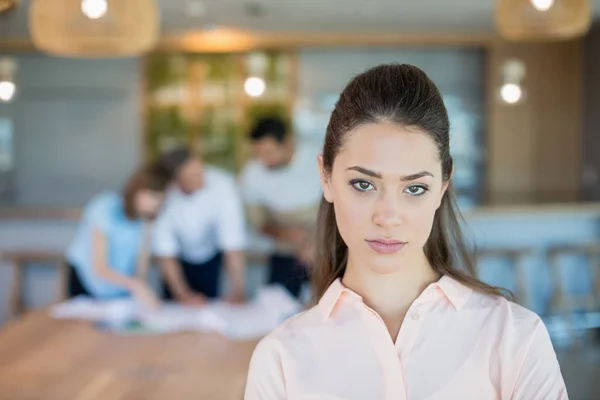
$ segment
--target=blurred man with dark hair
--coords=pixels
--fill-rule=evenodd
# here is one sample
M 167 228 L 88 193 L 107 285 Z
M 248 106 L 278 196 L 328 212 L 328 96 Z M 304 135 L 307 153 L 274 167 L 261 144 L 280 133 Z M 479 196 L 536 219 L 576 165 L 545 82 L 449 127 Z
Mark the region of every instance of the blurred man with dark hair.
M 292 134 L 281 119 L 273 117 L 267 117 L 258 121 L 249 134 L 252 148 L 256 158 L 247 165 L 242 176 L 243 193 L 249 221 L 255 230 L 273 239 L 276 248 L 270 259 L 269 283 L 283 284 L 296 298 L 300 295 L 302 284 L 308 280 L 307 269 L 313 261 L 314 244 L 312 240 L 318 207 L 321 196 L 321 189 L 317 164 L 317 152 L 296 145 Z
M 242 301 L 245 296 L 244 280 L 246 263 L 244 253 L 246 242 L 246 231 L 243 207 L 234 178 L 224 171 L 204 165 L 201 159 L 186 148 L 176 148 L 163 155 L 159 161 L 161 168 L 172 178 L 174 185 L 169 194 L 164 211 L 158 219 L 154 241 L 154 254 L 159 257 L 164 277 L 164 295 L 166 299 L 172 299 L 185 304 L 196 305 L 204 304 L 207 298 L 214 298 L 218 296 L 222 262 L 227 267 L 230 286 L 229 300 L 236 302 Z

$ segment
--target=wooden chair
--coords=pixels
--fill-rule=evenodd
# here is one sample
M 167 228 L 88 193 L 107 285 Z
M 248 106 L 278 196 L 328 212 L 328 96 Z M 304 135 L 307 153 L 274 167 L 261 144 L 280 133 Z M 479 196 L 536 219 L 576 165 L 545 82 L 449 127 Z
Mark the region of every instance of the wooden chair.
M 58 271 L 59 285 L 59 300 L 64 300 L 66 296 L 67 269 L 62 252 L 52 251 L 14 250 L 16 251 L 8 251 L 0 252 L 0 259 L 8 262 L 12 272 L 12 283 L 9 296 L 8 310 L 9 318 L 14 319 L 24 312 L 23 279 L 25 271 L 28 265 L 34 262 L 49 264 L 56 267 Z
M 477 250 L 475 254 L 476 261 L 478 266 L 485 259 L 494 258 L 507 260 L 511 266 L 515 277 L 515 284 L 516 288 L 514 292 L 516 303 L 526 306 L 530 305 L 529 291 L 527 289 L 527 281 L 524 263 L 524 259 L 532 254 L 533 250 L 529 248 L 504 248 L 492 248 L 486 249 Z
M 600 243 L 587 244 L 556 246 L 549 249 L 547 253 L 547 258 L 550 269 L 552 279 L 553 289 L 551 304 L 551 310 L 553 314 L 562 315 L 571 329 L 576 329 L 573 313 L 577 307 L 581 309 L 585 312 L 596 312 L 600 311 Z M 569 293 L 563 280 L 560 275 L 560 257 L 565 255 L 584 255 L 588 260 L 587 264 L 592 282 L 590 291 L 584 294 L 577 294 Z M 579 345 L 583 344 L 576 335 L 575 342 Z

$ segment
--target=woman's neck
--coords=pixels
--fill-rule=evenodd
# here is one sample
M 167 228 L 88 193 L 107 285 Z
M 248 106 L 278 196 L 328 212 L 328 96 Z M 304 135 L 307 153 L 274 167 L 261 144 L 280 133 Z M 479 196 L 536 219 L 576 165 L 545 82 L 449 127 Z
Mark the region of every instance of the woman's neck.
M 411 304 L 423 291 L 428 285 L 439 280 L 440 275 L 431 268 L 424 254 L 420 257 L 399 268 L 396 272 L 388 274 L 381 274 L 374 272 L 367 267 L 358 265 L 349 258 L 343 280 L 344 285 L 361 296 L 366 305 L 374 310 L 385 320 L 397 320 L 401 322 Z

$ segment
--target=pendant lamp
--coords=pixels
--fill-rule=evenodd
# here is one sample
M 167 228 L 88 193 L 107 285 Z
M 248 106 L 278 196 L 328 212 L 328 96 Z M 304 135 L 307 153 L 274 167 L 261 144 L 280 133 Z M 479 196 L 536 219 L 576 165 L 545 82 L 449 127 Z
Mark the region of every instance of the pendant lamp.
M 35 47 L 42 51 L 55 55 L 73 57 L 108 57 L 135 56 L 152 49 L 158 39 L 159 29 L 159 13 L 155 0 L 32 0 L 29 17 L 30 34 Z
M 540 41 L 565 40 L 571 39 L 585 35 L 589 29 L 592 21 L 592 12 L 589 0 L 497 0 L 495 15 L 495 21 L 499 34 L 505 39 L 513 41 L 531 42 Z

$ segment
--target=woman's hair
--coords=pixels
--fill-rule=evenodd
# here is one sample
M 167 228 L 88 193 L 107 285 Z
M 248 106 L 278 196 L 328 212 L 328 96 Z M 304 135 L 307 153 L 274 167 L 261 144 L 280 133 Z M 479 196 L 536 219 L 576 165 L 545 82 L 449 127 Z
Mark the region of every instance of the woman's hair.
M 449 149 L 449 118 L 441 95 L 435 84 L 417 67 L 405 64 L 387 64 L 372 68 L 352 79 L 341 94 L 332 113 L 327 129 L 322 155 L 324 174 L 331 174 L 334 160 L 343 147 L 349 133 L 360 125 L 372 123 L 389 122 L 399 126 L 415 128 L 429 135 L 436 145 L 441 163 L 443 182 L 450 181 L 454 164 Z M 435 216 L 431 233 L 424 247 L 425 254 L 432 268 L 441 275 L 446 275 L 477 291 L 491 295 L 503 295 L 502 289 L 490 286 L 476 278 L 475 265 L 465 244 L 459 221 L 460 216 L 452 183 L 450 182 Z M 335 279 L 343 276 L 348 258 L 348 249 L 341 236 L 338 229 L 333 205 L 322 197 L 317 222 L 316 259 L 312 271 L 314 301 L 318 301 Z
M 147 190 L 161 193 L 165 191 L 170 181 L 170 177 L 163 169 L 156 165 L 149 165 L 141 168 L 136 171 L 130 176 L 125 185 L 123 190 L 124 206 L 125 215 L 132 220 L 138 218 L 138 214 L 135 205 L 135 200 L 138 193 L 142 190 Z

